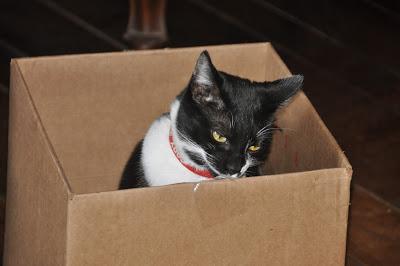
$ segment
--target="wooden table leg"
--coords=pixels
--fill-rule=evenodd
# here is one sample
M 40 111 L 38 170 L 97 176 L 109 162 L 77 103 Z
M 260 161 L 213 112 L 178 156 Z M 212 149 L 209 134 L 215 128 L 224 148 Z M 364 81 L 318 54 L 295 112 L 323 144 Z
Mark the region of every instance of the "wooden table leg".
M 144 49 L 159 48 L 164 46 L 168 39 L 165 18 L 165 14 L 166 0 L 130 0 L 130 15 L 127 30 L 124 37 L 131 45 L 133 49 Z

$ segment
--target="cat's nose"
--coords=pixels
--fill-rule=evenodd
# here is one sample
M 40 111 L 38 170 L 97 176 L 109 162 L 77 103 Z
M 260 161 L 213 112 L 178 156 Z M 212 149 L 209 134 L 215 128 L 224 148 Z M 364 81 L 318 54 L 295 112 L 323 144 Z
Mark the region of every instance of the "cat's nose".
M 229 162 L 226 166 L 226 170 L 229 175 L 231 175 L 238 174 L 240 171 L 242 167 L 241 163 L 239 162 Z

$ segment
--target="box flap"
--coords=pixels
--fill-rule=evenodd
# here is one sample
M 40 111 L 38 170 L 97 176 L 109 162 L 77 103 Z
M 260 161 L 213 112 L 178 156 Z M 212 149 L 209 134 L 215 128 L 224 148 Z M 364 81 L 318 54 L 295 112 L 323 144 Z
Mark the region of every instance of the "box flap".
M 23 78 L 15 61 L 12 61 L 11 66 L 9 143 L 7 183 L 6 230 L 5 235 L 4 265 L 62 265 L 65 260 L 66 245 L 67 207 L 70 194 L 68 184 L 63 177 L 50 146 L 47 140 Z
M 344 265 L 345 246 L 350 177 L 344 168 L 272 176 L 198 183 L 199 184 L 185 184 L 78 195 L 72 201 L 69 212 L 69 228 L 68 265 L 129 265 L 133 263 L 140 265 L 155 265 L 173 261 L 175 265 L 257 265 L 264 261 L 271 265 Z

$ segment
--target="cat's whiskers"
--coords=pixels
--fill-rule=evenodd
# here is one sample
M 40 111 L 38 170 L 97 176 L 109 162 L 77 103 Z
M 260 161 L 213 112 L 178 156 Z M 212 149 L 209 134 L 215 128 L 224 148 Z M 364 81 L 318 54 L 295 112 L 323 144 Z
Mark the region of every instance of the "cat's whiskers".
M 218 175 L 217 176 L 216 179 L 239 178 L 245 176 L 247 170 L 251 167 L 256 166 L 262 164 L 262 163 L 251 157 L 247 156 L 245 165 L 241 169 L 237 174 L 233 175 L 229 175 L 223 174 L 216 169 L 216 159 L 214 156 L 207 152 L 199 145 L 189 138 L 183 134 L 176 128 L 175 129 L 177 135 L 181 142 L 184 149 L 193 153 L 193 155 L 204 161 L 208 168 Z M 263 131 L 259 131 L 258 137 L 262 136 L 266 139 L 272 139 L 272 135 L 265 137 L 268 133 L 274 130 L 278 130 L 281 128 L 270 128 L 264 127 Z M 191 164 L 195 166 L 195 167 L 204 168 L 199 166 L 189 158 L 185 155 L 187 161 Z M 211 148 L 215 147 L 210 144 L 207 145 Z
M 259 130 L 256 134 L 257 138 L 259 135 L 265 134 L 263 133 L 270 128 L 268 127 L 272 125 L 272 124 L 273 123 L 268 123 L 268 124 Z
M 264 129 L 263 127 L 263 129 L 259 131 L 256 135 L 258 138 L 265 138 L 265 136 L 273 132 L 274 131 L 281 131 L 286 130 L 295 131 L 294 129 L 288 128 L 268 128 Z M 272 134 L 271 136 L 267 139 L 272 139 Z
M 189 138 L 183 134 L 176 128 L 177 135 L 181 138 L 181 142 L 184 143 L 184 148 L 188 150 L 189 151 L 193 152 L 193 154 L 203 160 L 210 169 L 219 175 L 222 174 L 216 169 L 215 164 L 216 164 L 215 159 L 215 157 L 208 153 L 199 145 Z M 194 162 L 187 157 L 189 156 L 185 156 L 187 161 L 196 167 L 200 168 L 200 169 L 205 167 L 201 167 Z
M 264 133 L 257 136 L 257 138 L 263 139 L 261 138 L 271 139 L 272 137 L 271 131 L 267 131 L 269 132 L 264 132 Z
M 210 143 L 206 145 L 208 146 L 207 147 L 210 149 L 215 150 L 215 146 Z
M 261 162 L 259 162 L 253 158 L 249 157 L 247 157 L 246 162 L 246 164 L 244 165 L 239 173 L 235 174 L 237 176 L 231 175 L 226 175 L 221 173 L 217 170 L 215 166 L 216 164 L 216 158 L 212 155 L 204 150 L 201 146 L 196 143 L 180 132 L 176 129 L 177 133 L 181 139 L 182 143 L 183 142 L 190 145 L 185 146 L 186 149 L 194 153 L 194 155 L 203 160 L 206 164 L 213 172 L 217 173 L 217 175 L 216 179 L 234 178 L 238 178 L 243 177 L 248 169 L 248 168 L 261 164 Z
M 217 170 L 215 164 L 216 166 L 215 158 L 211 155 L 206 152 L 203 153 L 206 154 L 202 157 L 204 158 L 202 158 L 205 163 L 209 169 L 211 169 L 214 173 L 218 173 L 216 174 L 218 175 L 222 174 Z

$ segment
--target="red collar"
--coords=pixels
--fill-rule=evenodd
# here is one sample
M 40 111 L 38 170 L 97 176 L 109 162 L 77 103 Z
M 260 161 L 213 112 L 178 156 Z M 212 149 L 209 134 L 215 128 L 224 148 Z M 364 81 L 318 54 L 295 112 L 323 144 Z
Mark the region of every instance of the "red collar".
M 211 173 L 211 172 L 207 170 L 203 170 L 197 169 L 194 167 L 184 162 L 183 161 L 177 152 L 176 146 L 175 145 L 173 141 L 172 130 L 170 130 L 169 138 L 169 142 L 172 150 L 175 156 L 183 166 L 189 170 L 197 175 L 210 179 L 214 179 L 214 177 Z

